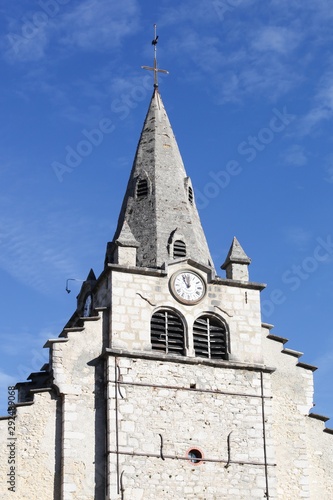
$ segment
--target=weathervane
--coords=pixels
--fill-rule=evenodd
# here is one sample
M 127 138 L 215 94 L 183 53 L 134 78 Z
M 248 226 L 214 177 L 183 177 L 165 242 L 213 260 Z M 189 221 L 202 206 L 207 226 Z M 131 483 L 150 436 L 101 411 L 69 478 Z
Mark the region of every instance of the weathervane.
M 154 41 L 153 39 L 152 44 L 154 47 L 154 65 L 153 67 L 145 66 L 141 66 L 142 68 L 147 70 L 154 71 L 154 88 L 158 88 L 158 73 L 170 74 L 167 70 L 159 69 L 157 65 L 157 48 L 158 38 L 159 38 L 156 32 L 157 32 L 157 26 L 158 25 L 154 24 Z

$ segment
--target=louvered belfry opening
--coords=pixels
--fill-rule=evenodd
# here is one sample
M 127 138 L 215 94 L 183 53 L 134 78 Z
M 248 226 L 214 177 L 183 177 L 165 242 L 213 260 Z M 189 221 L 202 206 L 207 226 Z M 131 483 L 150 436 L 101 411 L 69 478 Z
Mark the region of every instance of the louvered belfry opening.
M 179 240 L 177 240 L 174 242 L 173 249 L 173 257 L 175 258 L 179 258 L 186 257 L 186 245 L 183 241 Z
M 188 199 L 191 205 L 192 203 L 193 205 L 193 190 L 189 185 L 188 190 Z
M 167 354 L 171 354 L 184 355 L 185 351 L 184 334 L 184 326 L 180 317 L 174 312 L 167 310 L 160 310 L 153 314 L 151 321 L 151 341 L 153 350 L 161 351 Z
M 214 317 L 206 315 L 198 318 L 195 322 L 193 328 L 193 337 L 195 356 L 213 359 L 227 359 L 227 340 L 226 329 L 224 325 L 221 321 Z
M 137 184 L 137 188 L 136 192 L 137 198 L 142 198 L 147 196 L 148 194 L 148 183 L 146 179 L 140 179 Z

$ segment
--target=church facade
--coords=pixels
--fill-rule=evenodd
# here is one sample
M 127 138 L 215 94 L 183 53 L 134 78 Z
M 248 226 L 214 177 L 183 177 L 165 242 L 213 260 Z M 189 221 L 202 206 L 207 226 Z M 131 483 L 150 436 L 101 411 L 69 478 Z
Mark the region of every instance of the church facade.
M 233 499 L 326 500 L 333 498 L 333 430 L 325 425 L 327 418 L 313 413 L 313 372 L 316 368 L 300 361 L 301 353 L 284 347 L 287 340 L 272 333 L 272 326 L 261 322 L 260 293 L 265 286 L 249 279 L 249 258 L 235 237 L 224 263 L 225 279 L 217 276 L 196 207 L 194 190 L 187 174 L 158 89 L 156 84 L 140 138 L 114 238 L 107 246 L 104 269 L 98 278 L 90 272 L 80 291 L 76 310 L 58 337 L 47 342 L 49 361 L 38 373 L 32 373 L 26 382 L 17 384 L 19 399 L 14 417 L 17 455 L 15 474 L 15 491 L 11 489 L 11 471 L 8 464 L 8 429 L 10 416 L 0 419 L 1 474 L 0 489 L 1 498 L 18 498 L 22 500 L 153 500 L 180 499 L 223 500 Z

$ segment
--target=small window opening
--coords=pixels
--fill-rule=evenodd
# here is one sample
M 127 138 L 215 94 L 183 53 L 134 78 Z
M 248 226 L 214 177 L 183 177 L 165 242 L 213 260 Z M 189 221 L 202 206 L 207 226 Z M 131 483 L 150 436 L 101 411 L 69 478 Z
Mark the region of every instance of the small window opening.
M 193 337 L 195 356 L 197 356 L 212 359 L 222 359 L 226 360 L 228 356 L 227 350 L 226 329 L 222 322 L 216 318 L 208 316 L 202 316 L 195 321 L 193 327 Z
M 192 204 L 193 206 L 193 191 L 192 187 L 189 186 L 188 191 L 188 199 L 191 205 Z
M 197 465 L 202 462 L 203 455 L 201 451 L 200 450 L 196 448 L 192 448 L 187 452 L 187 456 L 190 462 Z
M 184 339 L 184 327 L 181 319 L 175 312 L 164 310 L 159 310 L 151 317 L 151 341 L 153 350 L 161 351 L 168 354 L 184 355 L 185 350 Z
M 141 179 L 137 184 L 137 188 L 136 195 L 137 193 L 137 198 L 143 198 L 147 196 L 148 194 L 148 183 L 146 179 Z
M 186 257 L 186 246 L 184 242 L 180 240 L 176 240 L 174 243 L 173 250 L 173 257 L 176 258 Z

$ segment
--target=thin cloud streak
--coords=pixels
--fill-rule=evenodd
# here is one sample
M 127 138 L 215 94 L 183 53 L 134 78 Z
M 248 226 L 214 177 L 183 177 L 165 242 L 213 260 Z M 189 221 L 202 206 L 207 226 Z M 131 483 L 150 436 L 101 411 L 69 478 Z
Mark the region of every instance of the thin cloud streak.
M 15 63 L 36 62 L 43 60 L 47 55 L 51 44 L 62 50 L 62 57 L 76 50 L 95 51 L 105 51 L 119 47 L 125 37 L 131 35 L 139 29 L 140 10 L 137 0 L 124 0 L 120 2 L 110 2 L 106 0 L 86 0 L 73 7 L 71 3 L 64 5 L 54 4 L 57 8 L 50 11 L 36 4 L 36 9 L 20 13 L 14 12 L 18 17 L 8 19 L 7 33 L 1 39 L 0 46 L 6 61 L 11 64 Z M 65 47 L 67 53 L 63 53 Z

